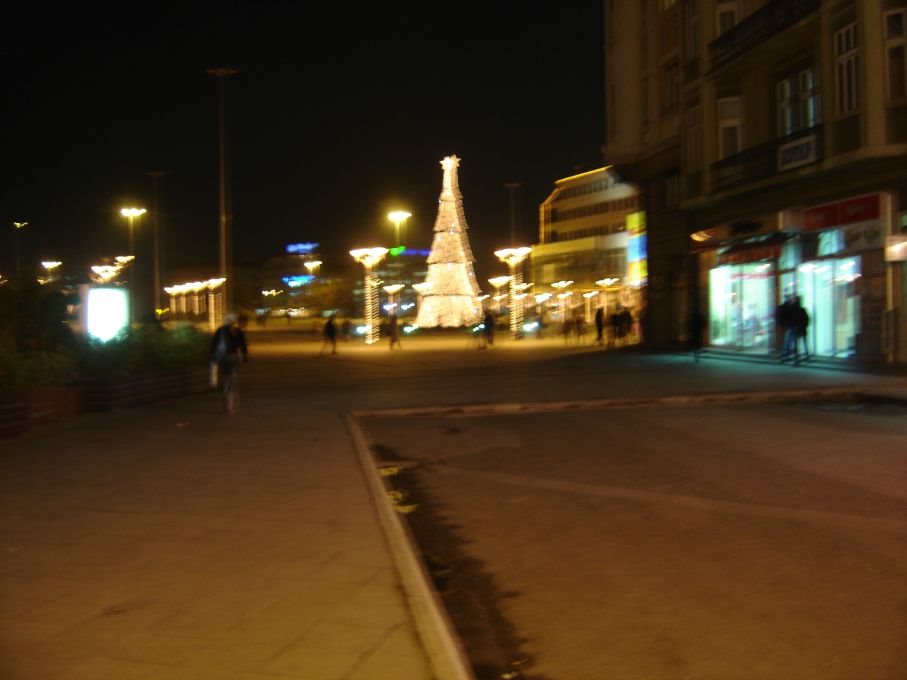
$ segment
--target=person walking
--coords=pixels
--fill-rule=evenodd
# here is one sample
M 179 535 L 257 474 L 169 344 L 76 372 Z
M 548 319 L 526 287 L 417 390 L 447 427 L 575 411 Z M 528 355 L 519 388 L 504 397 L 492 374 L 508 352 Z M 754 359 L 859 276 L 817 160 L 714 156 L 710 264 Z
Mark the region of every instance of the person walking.
M 331 314 L 326 321 L 323 327 L 322 333 L 323 335 L 323 343 L 319 355 L 323 355 L 329 345 L 331 348 L 331 354 L 337 354 L 337 330 L 335 322 L 335 314 Z
M 782 340 L 780 355 L 780 361 L 785 362 L 795 354 L 796 337 L 792 321 L 791 314 L 793 306 L 792 299 L 789 295 L 777 307 L 775 313 L 775 323 L 777 331 L 781 336 Z
M 211 361 L 217 368 L 217 380 L 220 387 L 225 411 L 231 415 L 237 413 L 239 402 L 239 392 L 238 373 L 240 360 L 244 363 L 248 363 L 248 350 L 244 331 L 248 321 L 247 316 L 230 313 L 225 316 L 224 324 L 215 331 L 211 345 Z
M 596 331 L 596 341 L 599 346 L 603 345 L 604 341 L 604 327 L 605 323 L 604 318 L 604 311 L 602 306 L 598 306 L 596 310 L 594 319 Z
M 790 312 L 790 321 L 793 332 L 793 350 L 792 359 L 795 364 L 799 364 L 801 360 L 805 361 L 809 359 L 808 343 L 807 334 L 810 318 L 807 310 L 803 307 L 799 296 L 794 296 Z M 803 347 L 802 358 L 799 350 L 801 342 Z
M 496 321 L 494 314 L 491 310 L 486 310 L 483 319 L 481 337 L 483 342 L 479 345 L 479 349 L 484 349 L 493 346 L 495 333 Z
M 390 343 L 390 349 L 393 350 L 396 346 L 402 349 L 402 346 L 400 342 L 399 331 L 399 323 L 396 314 L 390 313 L 388 319 L 388 332 Z

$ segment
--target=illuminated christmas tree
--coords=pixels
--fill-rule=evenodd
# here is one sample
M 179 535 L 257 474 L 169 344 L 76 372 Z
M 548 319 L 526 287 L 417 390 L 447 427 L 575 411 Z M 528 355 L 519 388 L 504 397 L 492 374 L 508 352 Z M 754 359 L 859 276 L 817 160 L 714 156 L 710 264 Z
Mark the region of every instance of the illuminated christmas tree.
M 415 324 L 421 327 L 456 327 L 477 323 L 482 317 L 482 307 L 478 298 L 479 290 L 473 267 L 474 258 L 467 237 L 467 226 L 457 174 L 460 159 L 455 156 L 447 156 L 440 162 L 443 169 L 442 187 L 431 250 L 427 260 L 428 271 L 424 287 L 421 292 L 421 303 Z

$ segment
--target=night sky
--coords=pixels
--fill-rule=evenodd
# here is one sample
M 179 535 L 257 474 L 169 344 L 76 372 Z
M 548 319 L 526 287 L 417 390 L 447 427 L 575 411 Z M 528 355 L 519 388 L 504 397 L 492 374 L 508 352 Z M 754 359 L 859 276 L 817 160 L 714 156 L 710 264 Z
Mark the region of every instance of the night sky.
M 460 180 L 480 280 L 503 269 L 491 252 L 510 241 L 510 181 L 524 182 L 516 192 L 518 241 L 529 244 L 537 239 L 538 206 L 558 178 L 601 165 L 603 126 L 601 1 L 367 2 L 305 0 L 297 2 L 222 3 L 219 9 L 196 4 L 121 3 L 114 5 L 32 3 L 2 10 L 5 105 L 0 273 L 9 273 L 15 263 L 15 221 L 30 222 L 20 235 L 23 262 L 60 258 L 68 271 L 128 250 L 128 227 L 118 208 L 131 203 L 152 209 L 150 170 L 167 172 L 159 181 L 160 220 L 166 234 L 165 259 L 169 268 L 218 263 L 218 81 L 205 70 L 225 65 L 241 71 L 226 81 L 227 139 L 231 164 L 235 262 L 252 262 L 281 254 L 287 242 L 320 241 L 327 274 L 354 247 L 391 244 L 394 228 L 385 216 L 389 209 L 402 206 L 414 214 L 407 227 L 408 245 L 429 248 L 441 182 L 440 158 L 454 153 L 461 157 Z M 149 252 L 150 215 L 139 223 L 137 255 Z

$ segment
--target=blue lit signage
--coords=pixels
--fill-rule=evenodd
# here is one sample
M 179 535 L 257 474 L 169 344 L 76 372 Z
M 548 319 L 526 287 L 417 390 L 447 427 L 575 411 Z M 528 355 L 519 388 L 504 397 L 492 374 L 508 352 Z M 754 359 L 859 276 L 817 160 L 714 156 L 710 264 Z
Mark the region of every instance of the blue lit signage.
M 286 252 L 293 254 L 306 254 L 310 253 L 318 248 L 319 243 L 298 243 L 296 244 L 290 244 L 286 246 Z
M 281 279 L 291 288 L 297 288 L 306 285 L 316 278 L 310 275 L 296 275 L 292 276 L 286 276 Z

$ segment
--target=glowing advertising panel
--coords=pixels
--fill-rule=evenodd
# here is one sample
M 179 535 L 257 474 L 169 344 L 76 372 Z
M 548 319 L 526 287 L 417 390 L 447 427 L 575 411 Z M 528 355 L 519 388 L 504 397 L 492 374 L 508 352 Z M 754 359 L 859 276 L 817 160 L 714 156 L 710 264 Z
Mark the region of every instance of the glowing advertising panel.
M 90 288 L 86 295 L 85 327 L 89 336 L 103 342 L 107 342 L 117 336 L 129 323 L 129 300 L 127 291 L 119 288 Z
M 628 286 L 638 287 L 645 284 L 647 280 L 647 250 L 646 227 L 646 216 L 644 210 L 627 215 L 626 224 L 628 237 L 627 246 L 627 277 L 626 282 Z

